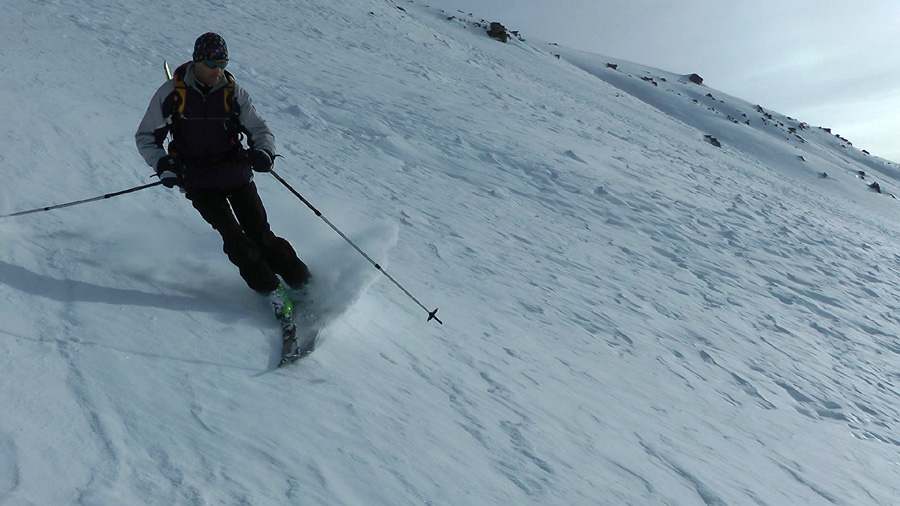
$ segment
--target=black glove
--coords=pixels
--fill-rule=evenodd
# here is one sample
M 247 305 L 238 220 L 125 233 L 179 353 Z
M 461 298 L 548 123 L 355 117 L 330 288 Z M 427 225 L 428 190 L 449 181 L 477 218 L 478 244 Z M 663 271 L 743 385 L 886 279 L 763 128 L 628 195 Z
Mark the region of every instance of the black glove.
M 253 149 L 248 154 L 248 161 L 253 171 L 260 172 L 270 172 L 273 166 L 273 158 L 267 151 L 260 149 Z
M 183 168 L 180 162 L 168 155 L 161 158 L 157 163 L 156 168 L 156 172 L 162 183 L 162 184 L 168 188 L 172 188 L 176 186 L 180 186 Z

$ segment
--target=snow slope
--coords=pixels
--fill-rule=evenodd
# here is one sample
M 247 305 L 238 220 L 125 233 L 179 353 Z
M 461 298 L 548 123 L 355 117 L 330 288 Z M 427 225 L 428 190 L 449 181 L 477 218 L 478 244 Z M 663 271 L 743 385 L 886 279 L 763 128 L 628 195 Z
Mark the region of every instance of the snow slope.
M 133 133 L 163 75 L 162 60 L 177 64 L 188 57 L 195 37 L 212 29 L 228 40 L 232 69 L 278 137 L 278 171 L 428 307 L 439 307 L 444 326 L 424 322 L 427 315 L 272 178 L 257 178 L 274 230 L 288 238 L 318 276 L 317 298 L 332 316 L 317 352 L 290 368 L 275 371 L 279 332 L 262 299 L 246 288 L 223 254 L 218 239 L 179 193 L 159 187 L 110 200 L 0 222 L 0 505 L 200 504 L 459 505 L 536 504 L 682 505 L 895 504 L 898 494 L 900 273 L 894 246 L 900 202 L 867 186 L 875 180 L 889 193 L 899 180 L 895 164 L 860 153 L 846 140 L 664 71 L 528 40 L 492 41 L 469 15 L 387 0 L 127 2 L 4 2 L 0 41 L 15 70 L 0 75 L 2 130 L 0 214 L 85 198 L 151 181 L 133 145 Z

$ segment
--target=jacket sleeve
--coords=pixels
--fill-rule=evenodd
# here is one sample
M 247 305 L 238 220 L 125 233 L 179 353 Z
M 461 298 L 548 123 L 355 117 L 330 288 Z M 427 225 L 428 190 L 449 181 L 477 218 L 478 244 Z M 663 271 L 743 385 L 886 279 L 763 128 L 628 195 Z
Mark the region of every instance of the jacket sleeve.
M 237 102 L 240 108 L 240 122 L 246 132 L 248 145 L 252 149 L 261 149 L 267 151 L 271 155 L 275 155 L 276 151 L 275 138 L 266 123 L 259 115 L 252 103 L 249 93 L 240 85 L 236 84 L 235 91 Z
M 174 90 L 174 82 L 169 80 L 161 86 L 153 96 L 135 135 L 136 145 L 141 155 L 149 166 L 155 167 L 159 159 L 167 155 L 163 145 L 170 128 L 164 115 L 163 106 L 165 100 Z

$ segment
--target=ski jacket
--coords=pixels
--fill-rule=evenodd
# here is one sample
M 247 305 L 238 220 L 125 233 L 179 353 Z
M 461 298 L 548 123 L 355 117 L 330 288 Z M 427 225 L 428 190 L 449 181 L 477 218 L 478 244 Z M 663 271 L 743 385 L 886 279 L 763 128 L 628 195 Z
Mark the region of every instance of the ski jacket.
M 193 72 L 194 62 L 178 67 L 173 78 L 162 85 L 154 95 L 135 135 L 136 145 L 141 155 L 150 166 L 155 168 L 159 159 L 169 154 L 178 159 L 183 165 L 182 187 L 186 190 L 230 190 L 253 180 L 253 174 L 243 154 L 244 148 L 240 138 L 245 135 L 249 149 L 263 149 L 271 154 L 275 154 L 275 139 L 265 122 L 257 113 L 246 90 L 236 83 L 228 70 L 218 83 L 207 90 L 198 82 Z M 173 138 L 166 150 L 162 144 L 171 131 Z

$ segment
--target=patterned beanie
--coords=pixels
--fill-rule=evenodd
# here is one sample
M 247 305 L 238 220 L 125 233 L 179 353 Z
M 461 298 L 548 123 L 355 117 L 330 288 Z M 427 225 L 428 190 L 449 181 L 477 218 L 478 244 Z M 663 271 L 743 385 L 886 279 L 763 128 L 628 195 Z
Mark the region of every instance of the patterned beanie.
M 224 39 L 217 33 L 209 32 L 202 35 L 196 40 L 193 53 L 193 61 L 212 60 L 228 60 L 228 55 L 227 46 Z

